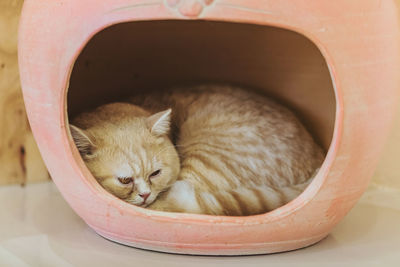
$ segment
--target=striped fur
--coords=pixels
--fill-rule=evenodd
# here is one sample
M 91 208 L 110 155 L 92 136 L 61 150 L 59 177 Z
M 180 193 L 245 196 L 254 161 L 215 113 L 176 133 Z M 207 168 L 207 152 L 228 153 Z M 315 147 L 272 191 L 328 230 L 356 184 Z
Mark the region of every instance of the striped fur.
M 315 143 L 308 132 L 289 110 L 264 97 L 241 89 L 228 86 L 206 85 L 189 88 L 176 89 L 136 96 L 129 101 L 135 105 L 114 103 L 104 106 L 91 113 L 83 114 L 73 123 L 86 133 L 86 137 L 95 147 L 91 155 L 83 155 L 87 165 L 94 175 L 106 189 L 122 199 L 137 205 L 137 201 L 131 201 L 137 194 L 134 183 L 124 194 L 120 192 L 121 185 L 115 182 L 116 170 L 109 167 L 105 168 L 100 162 L 106 161 L 118 169 L 128 169 L 126 175 L 145 181 L 151 191 L 151 197 L 143 206 L 156 210 L 221 215 L 250 215 L 263 213 L 274 209 L 287 203 L 299 195 L 309 183 L 314 173 L 322 163 L 324 156 L 322 149 Z M 168 138 L 164 135 L 154 137 L 146 123 L 136 123 L 145 121 L 151 114 L 159 112 L 172 107 L 172 117 L 162 123 L 171 123 L 171 131 L 164 129 L 165 134 L 169 134 Z M 162 176 L 155 179 L 148 179 L 149 174 L 154 168 L 144 168 L 145 162 L 157 160 L 162 169 Z M 115 152 L 99 153 L 106 148 L 111 151 L 113 145 L 122 148 L 123 153 Z M 102 112 L 114 115 L 92 122 Z M 146 170 L 133 173 L 127 165 Z M 148 145 L 158 139 L 159 145 Z M 171 150 L 171 140 L 176 148 Z M 129 114 L 134 115 L 126 120 Z M 74 140 L 81 140 L 82 136 Z

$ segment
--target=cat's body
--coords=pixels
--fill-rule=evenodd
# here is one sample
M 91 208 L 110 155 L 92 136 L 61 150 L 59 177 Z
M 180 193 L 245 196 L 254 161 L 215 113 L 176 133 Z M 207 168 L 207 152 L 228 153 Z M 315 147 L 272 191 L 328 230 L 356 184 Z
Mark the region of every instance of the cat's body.
M 140 137 L 130 133 L 132 127 L 127 127 L 127 123 L 119 123 L 127 116 L 147 117 L 152 114 L 172 107 L 172 131 L 168 131 L 169 112 L 159 113 L 150 118 L 154 123 L 146 122 L 148 134 L 162 122 L 166 128 L 155 138 L 163 138 L 164 147 L 155 149 L 152 154 L 141 159 L 145 161 L 162 155 L 173 158 L 169 166 L 175 166 L 170 173 L 179 173 L 175 179 L 163 178 L 164 182 L 149 196 L 153 199 L 144 205 L 152 209 L 167 211 L 223 215 L 251 215 L 269 211 L 285 204 L 299 195 L 305 188 L 323 161 L 324 155 L 320 148 L 293 114 L 285 108 L 262 96 L 242 90 L 226 86 L 206 85 L 182 90 L 178 89 L 134 97 L 131 102 L 142 107 L 145 111 L 134 105 L 124 104 L 114 104 L 103 106 L 103 113 L 113 113 L 112 117 L 102 116 L 102 119 L 95 119 L 97 113 L 82 115 L 75 122 L 76 126 L 84 129 L 96 140 L 101 131 L 110 131 L 105 139 L 131 139 L 125 144 L 127 152 L 134 150 L 138 154 L 137 146 L 128 144 L 137 142 L 148 143 L 146 134 Z M 97 167 L 90 163 L 97 156 L 91 155 L 92 159 L 84 158 L 90 170 L 105 188 L 122 199 L 126 199 L 114 189 L 110 190 L 96 171 Z M 176 164 L 176 155 L 169 145 L 165 134 L 169 134 L 175 144 L 180 160 L 180 171 Z M 153 191 L 156 179 L 148 178 L 146 190 Z M 119 125 L 117 133 L 108 126 L 99 126 L 108 124 Z M 161 174 L 169 171 L 162 163 Z M 121 132 L 121 126 L 131 129 Z M 92 131 L 91 127 L 97 127 L 100 131 Z M 126 137 L 120 136 L 125 131 Z M 144 131 L 139 127 L 136 131 Z

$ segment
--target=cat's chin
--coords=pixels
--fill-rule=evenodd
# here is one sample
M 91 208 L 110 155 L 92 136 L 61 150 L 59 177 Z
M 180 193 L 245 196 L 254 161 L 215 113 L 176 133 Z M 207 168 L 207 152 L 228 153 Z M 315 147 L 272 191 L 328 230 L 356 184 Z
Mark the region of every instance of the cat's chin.
M 154 202 L 156 198 L 153 199 L 151 196 L 151 200 L 147 199 L 147 201 L 143 202 L 138 202 L 134 200 L 126 199 L 124 199 L 124 201 L 130 204 L 140 207 L 145 208 L 149 206 Z
M 138 205 L 139 206 L 145 208 L 146 208 L 152 204 L 154 203 L 155 199 L 154 200 L 148 201 L 145 202 Z
M 130 204 L 140 207 L 145 208 L 152 204 L 153 203 L 134 203 L 129 201 L 125 201 L 128 202 Z

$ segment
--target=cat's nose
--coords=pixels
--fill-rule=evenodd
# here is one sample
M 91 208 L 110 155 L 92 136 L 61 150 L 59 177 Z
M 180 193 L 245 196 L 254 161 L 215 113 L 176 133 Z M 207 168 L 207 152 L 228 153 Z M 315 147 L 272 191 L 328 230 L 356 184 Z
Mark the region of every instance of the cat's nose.
M 141 193 L 138 195 L 144 199 L 144 203 L 146 200 L 150 195 L 150 193 Z

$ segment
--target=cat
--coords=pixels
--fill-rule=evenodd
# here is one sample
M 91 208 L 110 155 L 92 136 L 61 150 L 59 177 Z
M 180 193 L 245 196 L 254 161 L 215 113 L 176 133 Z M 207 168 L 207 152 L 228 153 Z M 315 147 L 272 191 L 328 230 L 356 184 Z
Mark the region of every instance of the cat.
M 308 185 L 324 160 L 324 152 L 292 112 L 283 106 L 266 97 L 242 88 L 225 85 L 200 85 L 192 87 L 180 88 L 138 95 L 130 99 L 128 103 L 114 103 L 103 105 L 90 112 L 80 114 L 70 126 L 72 137 L 88 168 L 101 185 L 109 192 L 129 203 L 154 210 L 215 215 L 240 216 L 260 214 L 273 210 L 289 202 L 298 196 Z

